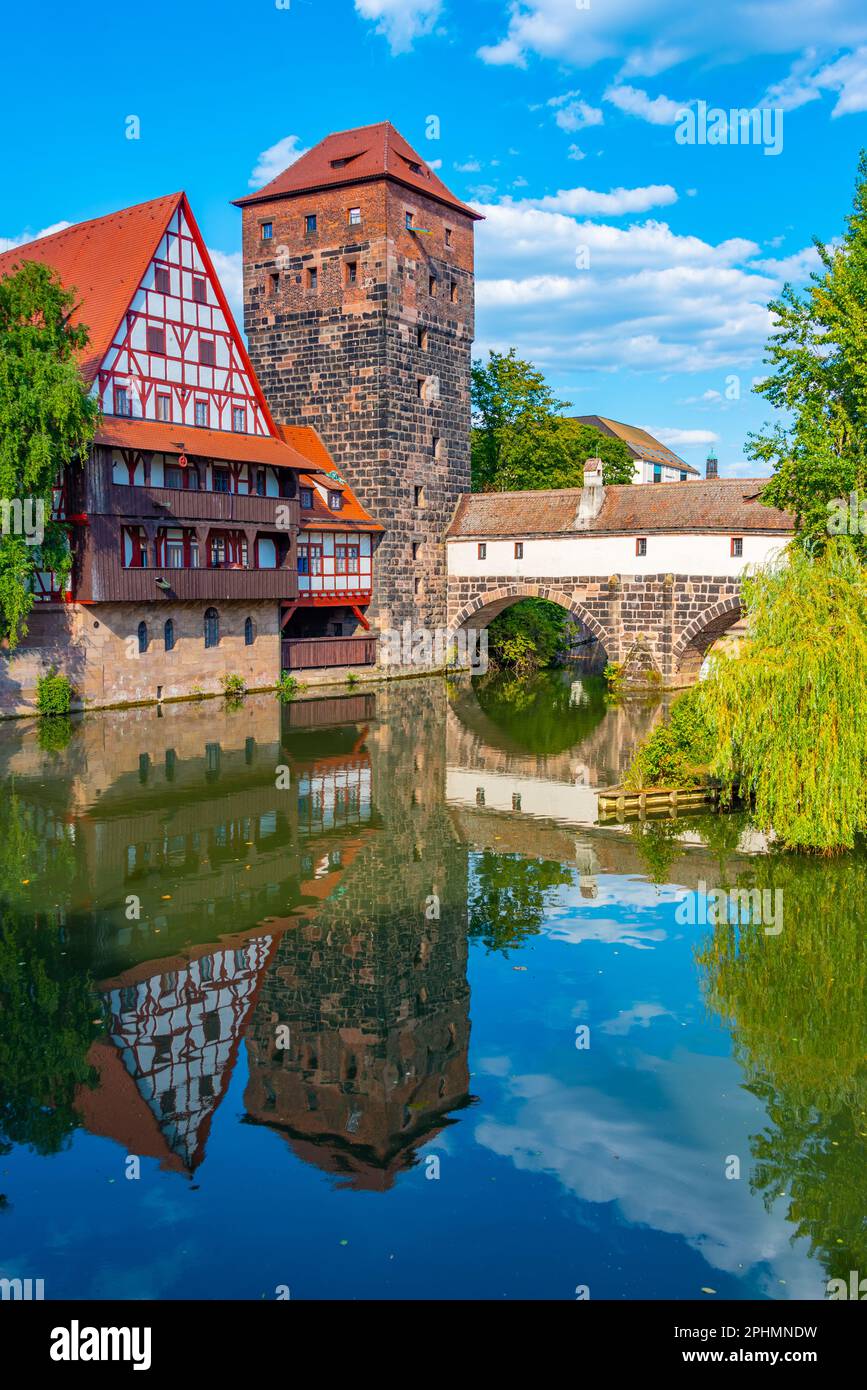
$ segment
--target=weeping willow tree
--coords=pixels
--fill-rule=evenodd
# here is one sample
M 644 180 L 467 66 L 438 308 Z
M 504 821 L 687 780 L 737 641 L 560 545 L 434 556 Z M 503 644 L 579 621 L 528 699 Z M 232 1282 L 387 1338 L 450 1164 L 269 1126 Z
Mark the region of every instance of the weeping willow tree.
M 701 703 L 716 732 L 716 751 L 711 768 L 729 799 L 737 794 L 751 805 L 756 823 L 788 847 L 830 853 L 851 848 L 867 826 L 867 575 L 849 541 L 843 538 L 830 543 L 821 557 L 791 546 L 785 563 L 758 571 L 743 582 L 743 599 L 750 622 L 750 637 L 737 657 L 720 657 L 714 660 L 709 679 L 701 685 Z

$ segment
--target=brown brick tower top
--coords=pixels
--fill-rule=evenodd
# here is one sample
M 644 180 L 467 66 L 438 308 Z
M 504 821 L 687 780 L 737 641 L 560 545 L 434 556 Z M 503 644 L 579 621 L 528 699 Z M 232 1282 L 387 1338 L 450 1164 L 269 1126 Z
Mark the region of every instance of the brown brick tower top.
M 436 628 L 445 624 L 445 561 L 442 539 L 460 492 L 469 490 L 470 371 L 474 318 L 473 228 L 480 215 L 458 199 L 388 122 L 328 136 L 262 189 L 242 198 L 245 317 L 250 353 L 274 416 L 279 422 L 315 424 L 339 467 L 386 532 L 377 556 L 371 618 L 381 627 L 398 627 L 407 619 L 417 625 Z

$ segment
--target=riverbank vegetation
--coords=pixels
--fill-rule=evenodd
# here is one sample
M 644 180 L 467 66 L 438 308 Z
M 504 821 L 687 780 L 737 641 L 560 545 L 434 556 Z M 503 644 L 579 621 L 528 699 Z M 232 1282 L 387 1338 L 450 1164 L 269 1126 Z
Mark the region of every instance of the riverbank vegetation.
M 531 675 L 541 668 L 551 666 L 563 661 L 568 654 L 571 642 L 571 626 L 567 612 L 557 604 L 541 599 L 529 598 L 520 601 L 506 609 L 493 619 L 488 628 L 489 659 L 497 669 L 509 668 L 519 675 Z
M 87 329 L 70 321 L 77 301 L 45 265 L 26 261 L 18 272 L 0 279 L 0 502 L 3 512 L 3 534 L 0 549 L 0 636 L 13 648 L 27 631 L 27 620 L 33 603 L 32 584 L 36 570 L 53 570 L 62 586 L 71 566 L 66 526 L 52 518 L 55 487 L 69 463 L 84 461 L 95 431 L 98 411 L 77 366 L 77 356 L 89 341 Z

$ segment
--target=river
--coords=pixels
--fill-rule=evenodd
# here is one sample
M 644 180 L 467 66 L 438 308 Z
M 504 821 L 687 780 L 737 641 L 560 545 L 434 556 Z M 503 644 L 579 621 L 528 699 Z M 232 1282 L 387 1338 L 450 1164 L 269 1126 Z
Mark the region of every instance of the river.
M 741 815 L 598 825 L 594 791 L 620 780 L 638 741 L 661 715 L 658 701 L 609 702 L 600 680 L 566 669 L 530 680 L 402 681 L 279 705 L 272 695 L 107 712 L 74 720 L 0 724 L 0 1277 L 44 1279 L 45 1298 L 770 1298 L 824 1298 L 827 1279 L 867 1271 L 867 1038 L 864 857 L 826 861 L 777 857 Z M 749 920 L 707 922 L 714 891 L 741 886 L 780 896 L 780 930 Z

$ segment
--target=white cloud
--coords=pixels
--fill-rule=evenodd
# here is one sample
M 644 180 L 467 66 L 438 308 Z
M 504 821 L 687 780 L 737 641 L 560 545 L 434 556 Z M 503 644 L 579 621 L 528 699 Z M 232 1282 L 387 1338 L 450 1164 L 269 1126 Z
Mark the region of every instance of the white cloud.
M 644 212 L 654 207 L 671 205 L 677 201 L 677 191 L 670 185 L 650 185 L 643 187 L 627 188 L 619 187 L 606 192 L 602 192 L 582 187 L 560 190 L 556 194 L 533 200 L 526 200 L 524 206 L 535 208 L 546 211 L 558 211 L 571 214 L 593 216 L 598 215 L 617 216 L 622 214 Z
M 259 154 L 257 163 L 249 179 L 249 187 L 259 188 L 270 182 L 291 165 L 307 151 L 299 146 L 299 135 L 287 135 L 273 145 Z
M 604 120 L 603 111 L 593 107 L 580 98 L 580 92 L 576 90 L 548 100 L 547 105 L 556 109 L 555 119 L 559 128 L 565 131 L 574 132 L 588 127 L 602 124 Z
M 646 91 L 627 85 L 609 86 L 602 98 L 626 114 L 632 115 L 655 125 L 673 125 L 678 121 L 682 113 L 691 103 L 674 101 L 662 94 L 651 99 Z
M 569 146 L 568 155 L 569 160 L 580 161 L 587 157 L 577 144 L 574 143 Z
M 382 34 L 388 41 L 392 54 L 410 51 L 415 40 L 432 33 L 442 12 L 442 0 L 355 0 L 355 8 L 360 17 L 375 22 L 376 32 Z
M 469 159 L 461 163 L 455 163 L 454 168 L 459 172 L 465 173 L 478 172 L 482 169 L 479 161 L 475 159 Z
M 672 449 L 703 446 L 720 442 L 720 436 L 711 430 L 672 428 L 660 426 L 651 426 L 646 424 L 639 427 L 644 429 Z
M 795 63 L 785 79 L 769 88 L 763 99 L 763 104 L 781 107 L 785 110 L 793 110 L 822 96 L 823 92 L 836 92 L 837 100 L 832 111 L 832 118 L 867 111 L 867 46 L 863 46 L 852 52 L 845 53 L 832 62 L 818 65 L 814 51 L 807 52 Z
M 0 252 L 6 251 L 64 230 L 74 224 L 67 221 L 61 221 L 35 232 L 28 230 L 18 235 L 11 237 L 0 237 Z
M 654 76 L 689 58 L 732 62 L 756 56 L 796 54 L 813 47 L 829 56 L 867 41 L 867 11 L 862 0 L 786 0 L 732 0 L 726 5 L 697 5 L 694 0 L 620 0 L 579 9 L 573 0 L 511 0 L 507 28 L 498 40 L 477 50 L 481 59 L 488 64 L 524 66 L 532 55 L 586 69 L 604 60 L 625 58 L 621 76 Z

